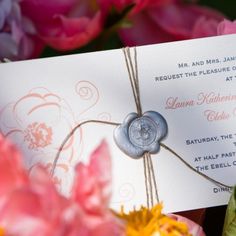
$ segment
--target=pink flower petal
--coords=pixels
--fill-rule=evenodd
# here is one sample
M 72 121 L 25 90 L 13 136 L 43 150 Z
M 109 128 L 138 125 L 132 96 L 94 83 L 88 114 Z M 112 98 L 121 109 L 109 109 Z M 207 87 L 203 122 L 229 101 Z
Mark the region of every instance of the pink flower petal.
M 218 35 L 233 34 L 235 34 L 236 32 L 236 21 L 231 21 L 224 19 L 226 20 L 224 20 L 218 25 L 217 32 Z
M 219 22 L 218 20 L 212 19 L 207 19 L 207 18 L 203 16 L 204 17 L 200 17 L 196 22 L 194 26 L 191 34 L 192 34 L 191 38 L 198 38 L 205 37 L 216 36 L 217 34 L 217 29 Z
M 172 4 L 161 7 L 157 9 L 152 8 L 148 10 L 150 17 L 161 27 L 171 34 L 175 35 L 179 35 L 182 39 L 187 38 L 191 35 L 193 28 L 195 24 L 198 19 L 203 17 L 207 19 L 213 19 L 218 22 L 223 19 L 223 15 L 211 9 L 201 7 L 194 5 Z
M 81 47 L 85 45 L 93 39 L 101 32 L 103 23 L 104 16 L 99 9 L 96 0 L 93 5 L 90 1 L 84 1 L 68 0 L 70 1 L 63 0 L 57 1 L 55 0 L 51 1 L 35 0 L 37 1 L 26 0 L 22 2 L 22 9 L 24 14 L 33 20 L 39 36 L 45 43 L 54 48 L 58 50 L 72 50 Z M 45 14 L 40 14 L 43 12 Z
M 87 167 L 82 163 L 77 166 L 77 174 L 71 198 L 66 198 L 58 193 L 51 179 L 46 171 L 43 167 L 36 166 L 31 174 L 31 179 L 26 175 L 26 171 L 22 168 L 21 158 L 18 152 L 14 146 L 10 144 L 0 134 L 0 226 L 4 228 L 5 235 L 36 236 L 55 236 L 59 235 L 76 236 L 78 235 L 83 236 L 121 236 L 124 231 L 123 223 L 117 220 L 108 207 L 108 202 L 110 195 L 110 188 L 111 166 L 108 148 L 106 143 L 102 142 L 100 146 L 95 150 L 91 156 L 90 162 Z
M 150 0 L 137 11 L 134 10 L 130 15 L 131 27 L 120 31 L 120 35 L 124 43 L 129 46 L 140 45 L 164 42 L 187 39 L 195 37 L 199 37 L 216 35 L 217 24 L 223 19 L 223 15 L 217 11 L 204 7 L 198 6 L 194 4 L 187 4 L 179 3 L 179 1 L 162 1 Z
M 205 234 L 201 226 L 192 221 L 187 218 L 183 217 L 179 215 L 170 214 L 167 216 L 169 216 L 175 220 L 179 221 L 180 222 L 186 223 L 188 227 L 189 231 L 192 236 L 205 236 Z
M 0 198 L 12 191 L 12 190 L 16 188 L 21 187 L 27 183 L 27 177 L 25 172 L 22 166 L 20 154 L 16 148 L 0 135 Z
M 158 43 L 172 41 L 176 40 L 175 36 L 170 34 L 161 28 L 154 22 L 144 13 L 139 13 L 139 14 L 132 17 L 132 26 L 129 28 L 120 30 L 119 33 L 120 36 L 125 45 L 130 46 L 134 46 L 141 45 Z
M 66 18 L 63 16 L 59 16 L 54 19 L 54 24 L 43 29 L 42 30 L 41 38 L 49 45 L 59 50 L 71 50 L 86 45 L 89 41 L 97 36 L 101 31 L 101 14 L 97 13 L 95 17 L 91 20 L 85 17 L 75 18 Z
M 60 15 L 68 14 L 74 6 L 76 2 L 76 0 L 52 0 L 48 1 L 42 0 L 33 0 L 35 1 L 29 0 L 23 0 L 21 4 L 23 15 L 26 15 L 35 22 L 42 23 L 46 23 L 52 19 L 55 15 Z
M 108 203 L 110 199 L 111 191 L 111 167 L 110 156 L 107 145 L 105 141 L 103 141 L 98 148 L 94 151 L 90 157 L 90 163 L 88 167 L 81 163 L 77 165 L 76 170 L 76 175 L 74 185 L 72 191 L 72 199 L 75 201 L 87 212 L 100 215 L 108 206 Z

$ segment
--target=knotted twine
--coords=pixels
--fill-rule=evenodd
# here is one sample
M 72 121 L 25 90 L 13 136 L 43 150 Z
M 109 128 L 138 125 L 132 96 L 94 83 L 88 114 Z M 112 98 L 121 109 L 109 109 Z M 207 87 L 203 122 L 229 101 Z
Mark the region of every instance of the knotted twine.
M 123 51 L 128 74 L 136 107 L 137 113 L 140 118 L 143 114 L 142 111 L 142 107 L 140 93 L 139 81 L 137 57 L 137 51 L 135 46 L 134 49 L 134 54 L 133 59 L 131 55 L 130 49 L 130 47 L 123 48 Z M 149 152 L 145 152 L 142 157 L 143 161 L 144 176 L 145 180 L 146 202 L 148 208 L 154 207 L 154 204 L 159 203 L 158 189 L 156 180 L 155 171 L 153 166 L 152 157 Z M 68 141 L 74 134 L 78 129 L 86 124 L 92 123 L 109 125 L 116 126 L 122 125 L 119 123 L 100 120 L 89 120 L 82 122 L 75 126 L 65 138 L 60 146 L 53 162 L 51 172 L 51 176 L 53 176 L 61 153 L 64 147 Z M 216 185 L 222 187 L 226 187 L 229 192 L 233 187 L 218 181 L 199 171 L 194 168 L 172 149 L 166 145 L 162 142 L 160 142 L 160 146 L 165 149 L 171 153 L 176 157 L 188 168 L 202 177 Z

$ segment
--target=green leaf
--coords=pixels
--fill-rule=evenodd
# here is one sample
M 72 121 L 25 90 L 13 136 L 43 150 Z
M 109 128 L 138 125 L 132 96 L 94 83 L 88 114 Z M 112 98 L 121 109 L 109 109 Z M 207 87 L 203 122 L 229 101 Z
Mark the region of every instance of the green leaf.
M 236 187 L 234 187 L 234 188 L 229 201 L 226 213 L 224 225 L 223 232 L 222 236 L 235 236 L 236 234 Z

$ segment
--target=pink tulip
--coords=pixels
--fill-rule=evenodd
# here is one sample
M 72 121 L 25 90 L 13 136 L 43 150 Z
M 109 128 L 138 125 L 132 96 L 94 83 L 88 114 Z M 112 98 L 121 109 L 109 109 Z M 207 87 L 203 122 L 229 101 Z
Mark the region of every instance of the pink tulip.
M 54 184 L 46 172 L 42 167 L 37 167 L 29 179 L 21 163 L 21 158 L 15 147 L 10 144 L 0 135 L 0 226 L 5 235 L 18 236 L 54 236 L 58 235 L 65 236 L 99 236 L 122 235 L 122 226 L 108 209 L 108 203 L 110 196 L 110 168 L 110 159 L 108 149 L 105 141 L 100 145 L 91 156 L 91 162 L 86 166 L 80 163 L 76 169 L 76 176 L 74 186 L 72 190 L 72 197 L 66 198 L 58 193 Z M 79 177 L 86 181 L 80 182 Z M 87 198 L 91 205 L 86 202 Z
M 20 0 L 2 0 L 0 3 L 0 60 L 7 58 L 11 60 L 15 60 L 26 59 L 34 57 L 38 55 L 42 51 L 43 45 L 41 41 L 35 37 L 35 29 L 33 23 L 26 17 L 22 16 L 21 9 L 19 4 Z
M 193 236 L 205 236 L 205 234 L 201 226 L 190 220 L 189 219 L 182 216 L 173 214 L 169 214 L 168 216 L 169 216 L 175 220 L 187 224 L 189 231 L 189 233 Z
M 214 10 L 192 4 L 187 4 L 179 3 L 179 1 L 169 0 L 164 1 L 153 0 L 149 0 L 146 5 L 138 10 L 131 12 L 130 17 L 129 17 L 133 25 L 129 28 L 120 30 L 120 36 L 125 44 L 131 46 L 165 42 L 199 37 L 216 35 L 218 23 L 223 20 L 223 16 L 218 12 Z
M 218 35 L 231 34 L 235 34 L 236 32 L 236 19 L 235 21 L 223 20 L 218 26 L 217 31 Z
M 96 0 L 95 1 L 79 0 L 81 1 L 73 0 L 52 0 L 48 1 L 42 0 L 23 0 L 21 4 L 22 8 L 24 14 L 30 18 L 34 23 L 38 33 L 41 39 L 47 44 L 56 49 L 61 50 L 70 50 L 78 48 L 85 45 L 93 39 L 100 33 L 102 29 L 103 19 L 103 15 Z

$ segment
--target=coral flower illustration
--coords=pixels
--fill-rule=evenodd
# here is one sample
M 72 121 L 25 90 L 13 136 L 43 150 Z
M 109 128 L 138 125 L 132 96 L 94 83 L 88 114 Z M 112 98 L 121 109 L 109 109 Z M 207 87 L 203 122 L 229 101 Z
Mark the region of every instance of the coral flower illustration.
M 47 127 L 46 124 L 42 123 L 34 122 L 28 126 L 25 132 L 25 141 L 29 143 L 29 148 L 32 149 L 39 147 L 45 147 L 51 144 L 52 140 L 52 129 L 51 127 Z
M 33 171 L 35 164 L 40 163 L 50 168 L 63 139 L 65 134 L 69 133 L 71 129 L 75 126 L 75 121 L 73 113 L 64 99 L 48 90 L 44 88 L 37 88 L 32 90 L 27 94 L 21 97 L 16 101 L 7 105 L 7 106 L 0 111 L 0 129 L 3 134 L 13 140 L 21 149 L 24 155 L 24 161 L 27 168 Z M 79 131 L 76 135 L 76 137 L 72 136 L 61 152 L 60 162 L 57 167 L 58 176 L 55 176 L 59 185 L 67 186 L 66 181 L 71 181 L 72 175 L 72 167 L 79 158 L 81 147 L 81 135 Z M 63 178 L 63 175 L 68 175 L 71 171 L 71 178 Z

